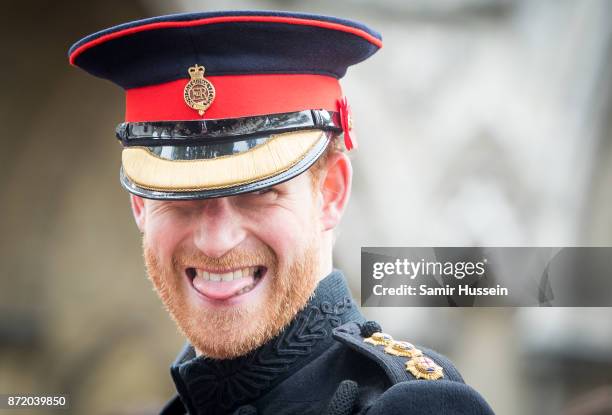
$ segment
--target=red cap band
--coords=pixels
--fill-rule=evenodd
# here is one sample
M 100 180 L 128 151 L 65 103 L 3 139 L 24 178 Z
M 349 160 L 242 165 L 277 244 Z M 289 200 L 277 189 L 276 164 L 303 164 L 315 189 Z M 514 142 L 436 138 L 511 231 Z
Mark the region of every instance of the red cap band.
M 337 112 L 337 101 L 343 97 L 338 79 L 328 76 L 304 74 L 260 74 L 258 75 L 245 75 L 211 76 L 206 78 L 215 88 L 215 99 L 202 117 L 185 103 L 183 91 L 189 80 L 181 79 L 162 84 L 126 90 L 126 122 L 159 121 L 214 119 L 232 118 L 316 109 L 324 109 Z

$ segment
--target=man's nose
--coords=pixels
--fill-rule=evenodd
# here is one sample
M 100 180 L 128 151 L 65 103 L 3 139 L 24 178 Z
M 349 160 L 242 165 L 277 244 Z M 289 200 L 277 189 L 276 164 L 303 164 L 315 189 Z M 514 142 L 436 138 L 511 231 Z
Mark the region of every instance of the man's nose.
M 194 242 L 197 248 L 208 257 L 217 258 L 221 257 L 241 243 L 247 234 L 243 227 L 239 216 L 233 207 L 228 197 L 204 200 L 204 207 L 201 211 L 198 218 L 198 225 L 194 235 Z

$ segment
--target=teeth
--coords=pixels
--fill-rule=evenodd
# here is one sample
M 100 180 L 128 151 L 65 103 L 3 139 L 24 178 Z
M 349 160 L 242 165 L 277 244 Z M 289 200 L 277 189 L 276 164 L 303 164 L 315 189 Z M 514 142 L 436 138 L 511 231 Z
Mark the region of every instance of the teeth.
M 240 295 L 248 292 L 252 290 L 255 284 L 251 284 L 251 285 L 245 287 L 238 291 L 237 291 L 235 295 Z
M 240 279 L 244 277 L 254 277 L 255 274 L 258 268 L 256 267 L 248 267 L 225 273 L 214 273 L 205 271 L 200 269 L 196 269 L 196 273 L 197 277 L 201 278 L 206 281 L 229 281 L 236 280 Z M 249 290 L 253 287 L 244 287 Z

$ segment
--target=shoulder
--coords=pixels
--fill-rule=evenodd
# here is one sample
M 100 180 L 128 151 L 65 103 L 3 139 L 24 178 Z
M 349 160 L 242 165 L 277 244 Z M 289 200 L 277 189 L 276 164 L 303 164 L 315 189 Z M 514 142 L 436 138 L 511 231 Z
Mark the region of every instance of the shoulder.
M 383 393 L 368 409 L 367 415 L 378 415 L 411 414 L 415 415 L 426 414 L 440 414 L 491 415 L 495 413 L 479 393 L 469 386 L 463 383 L 446 380 L 440 380 L 435 382 L 401 382 L 393 386 Z
M 464 383 L 463 379 L 453 364 L 444 356 L 429 349 L 413 345 L 408 342 L 393 339 L 390 335 L 383 333 L 379 325 L 374 322 L 366 322 L 361 324 L 354 322 L 350 322 L 332 330 L 334 339 L 360 354 L 367 359 L 372 360 L 382 368 L 391 384 L 419 379 L 432 380 L 444 379 L 450 381 Z
M 493 412 L 481 395 L 465 383 L 460 373 L 448 358 L 430 349 L 413 345 L 408 342 L 393 339 L 390 335 L 383 333 L 379 325 L 374 322 L 357 323 L 351 322 L 332 330 L 334 339 L 363 357 L 376 363 L 386 375 L 390 387 L 369 404 L 367 415 L 403 413 L 419 414 L 424 413 L 469 414 L 493 414 Z

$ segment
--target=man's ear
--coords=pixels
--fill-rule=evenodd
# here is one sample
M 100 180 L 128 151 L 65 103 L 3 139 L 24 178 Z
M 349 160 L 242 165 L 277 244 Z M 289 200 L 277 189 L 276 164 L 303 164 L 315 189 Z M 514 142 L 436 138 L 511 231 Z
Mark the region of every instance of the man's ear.
M 339 223 L 348 202 L 350 195 L 352 179 L 352 168 L 350 160 L 346 154 L 339 151 L 331 153 L 328 159 L 326 165 L 321 173 L 322 176 L 319 183 L 322 198 L 321 215 L 321 221 L 324 231 L 334 229 Z
M 131 194 L 130 196 L 131 206 L 133 214 L 136 224 L 140 231 L 140 232 L 144 232 L 145 215 L 144 198 Z

